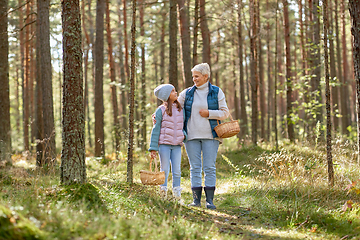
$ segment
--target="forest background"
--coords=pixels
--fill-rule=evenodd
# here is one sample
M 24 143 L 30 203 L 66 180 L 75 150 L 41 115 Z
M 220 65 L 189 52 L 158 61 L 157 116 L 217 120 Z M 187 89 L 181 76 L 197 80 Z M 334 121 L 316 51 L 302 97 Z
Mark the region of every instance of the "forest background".
M 359 184 L 358 156 L 359 112 L 360 10 L 359 1 L 286 1 L 253 0 L 245 1 L 125 1 L 116 2 L 64 0 L 60 2 L 50 1 L 18 1 L 0 0 L 0 184 L 1 188 L 0 225 L 6 227 L 0 238 L 19 233 L 21 217 L 15 211 L 20 212 L 36 225 L 34 236 L 51 236 L 66 239 L 75 237 L 96 238 L 128 235 L 135 239 L 152 237 L 157 239 L 168 238 L 157 228 L 161 223 L 171 235 L 191 239 L 200 239 L 215 235 L 219 239 L 239 236 L 271 236 L 276 229 L 278 236 L 300 234 L 299 238 L 318 235 L 319 239 L 358 237 Z M 148 165 L 146 151 L 152 126 L 151 115 L 159 103 L 153 95 L 153 89 L 160 83 L 172 83 L 178 91 L 192 85 L 190 68 L 200 62 L 209 62 L 212 72 L 210 81 L 224 90 L 232 117 L 239 122 L 241 131 L 237 136 L 224 141 L 217 161 L 219 188 L 217 198 L 218 210 L 211 212 L 179 206 L 176 202 L 160 200 L 155 190 L 134 183 L 133 171 Z M 182 184 L 184 188 L 183 199 L 191 200 L 188 166 L 184 166 Z M 263 232 L 264 227 L 271 231 L 269 235 Z M 16 230 L 9 233 L 10 226 Z
M 315 129 L 325 130 L 325 82 L 323 14 L 322 2 L 318 1 L 235 1 L 208 2 L 176 1 L 138 1 L 136 20 L 132 23 L 132 12 L 130 2 L 102 2 L 82 1 L 80 6 L 82 40 L 86 146 L 87 153 L 101 156 L 125 149 L 128 138 L 128 117 L 129 113 L 131 24 L 136 25 L 135 73 L 135 118 L 136 148 L 146 149 L 151 123 L 149 118 L 157 105 L 152 91 L 156 85 L 166 82 L 173 83 L 178 91 L 192 85 L 190 68 L 199 62 L 209 62 L 212 72 L 211 81 L 224 90 L 233 118 L 239 120 L 241 127 L 238 141 L 243 142 L 250 138 L 255 145 L 258 140 L 276 141 L 287 137 L 291 142 L 314 138 Z M 42 5 L 35 2 L 9 1 L 8 20 L 10 104 L 12 151 L 34 153 L 36 145 L 44 144 L 52 150 L 56 145 L 55 155 L 61 150 L 63 71 L 62 34 L 60 3 L 47 1 Z M 356 134 L 356 85 L 354 73 L 350 15 L 346 1 L 331 1 L 328 6 L 328 41 L 330 74 L 332 131 L 336 134 L 343 134 L 355 140 Z M 42 57 L 45 61 L 42 66 L 35 60 Z M 44 85 L 39 85 L 42 77 Z

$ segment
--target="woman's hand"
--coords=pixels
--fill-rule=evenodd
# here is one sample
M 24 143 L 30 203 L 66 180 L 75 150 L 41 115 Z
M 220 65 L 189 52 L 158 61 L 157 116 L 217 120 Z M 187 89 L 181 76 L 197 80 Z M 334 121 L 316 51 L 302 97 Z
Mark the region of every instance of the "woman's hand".
M 155 159 L 157 156 L 157 152 L 154 150 L 152 150 L 150 151 L 151 159 Z
M 206 109 L 201 109 L 199 112 L 200 115 L 205 118 L 209 117 L 209 111 Z

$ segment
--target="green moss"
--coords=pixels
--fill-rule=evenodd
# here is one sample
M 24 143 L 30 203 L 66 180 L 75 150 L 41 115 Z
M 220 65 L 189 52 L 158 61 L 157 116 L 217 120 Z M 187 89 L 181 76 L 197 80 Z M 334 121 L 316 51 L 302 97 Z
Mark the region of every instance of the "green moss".
M 45 239 L 44 233 L 40 230 L 30 221 L 24 217 L 20 214 L 14 212 L 2 205 L 0 205 L 0 239 L 18 239 L 20 240 L 24 239 L 28 240 L 33 239 Z
M 66 198 L 67 202 L 78 204 L 76 203 L 84 202 L 89 209 L 106 211 L 106 207 L 104 205 L 99 193 L 99 189 L 93 185 L 89 183 L 85 183 L 87 184 L 77 184 L 65 186 L 64 187 L 60 194 L 61 198 Z

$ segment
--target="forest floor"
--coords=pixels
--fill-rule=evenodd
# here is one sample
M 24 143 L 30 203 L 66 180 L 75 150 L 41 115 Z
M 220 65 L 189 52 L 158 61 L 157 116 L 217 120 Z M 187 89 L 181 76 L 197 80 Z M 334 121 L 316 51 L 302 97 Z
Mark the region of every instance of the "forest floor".
M 167 198 L 162 200 L 157 187 L 141 185 L 139 169 L 148 169 L 148 157 L 135 154 L 134 165 L 134 184 L 130 185 L 126 182 L 127 171 L 125 156 L 120 156 L 120 160 L 112 160 L 110 156 L 106 161 L 87 156 L 87 183 L 83 185 L 61 186 L 58 174 L 41 175 L 36 173 L 34 160 L 25 160 L 25 156 L 13 156 L 13 167 L 0 168 L 0 239 L 184 239 L 360 239 L 360 175 L 355 146 L 347 141 L 337 141 L 333 148 L 333 153 L 335 176 L 335 186 L 329 187 L 327 177 L 327 164 L 325 146 L 310 144 L 280 144 L 278 151 L 266 144 L 255 146 L 238 146 L 234 140 L 226 140 L 220 148 L 217 161 L 217 187 L 214 202 L 218 209 L 206 210 L 204 193 L 201 208 L 187 207 L 192 198 L 189 179 L 189 167 L 185 153 L 182 163 L 182 197 L 185 204 L 181 205 L 171 197 L 171 186 Z

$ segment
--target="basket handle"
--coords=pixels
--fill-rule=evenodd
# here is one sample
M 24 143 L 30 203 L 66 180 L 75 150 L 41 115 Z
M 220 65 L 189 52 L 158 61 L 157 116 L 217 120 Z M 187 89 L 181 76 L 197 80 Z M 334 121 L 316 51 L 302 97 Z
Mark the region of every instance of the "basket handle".
M 154 158 L 155 170 L 155 172 L 158 172 L 157 162 L 157 158 Z M 150 161 L 149 168 L 152 173 L 152 164 L 151 164 L 153 160 L 153 158 L 150 158 Z
M 233 119 L 231 113 L 229 114 L 231 121 L 233 121 Z M 217 120 L 218 126 L 220 124 L 219 120 Z

